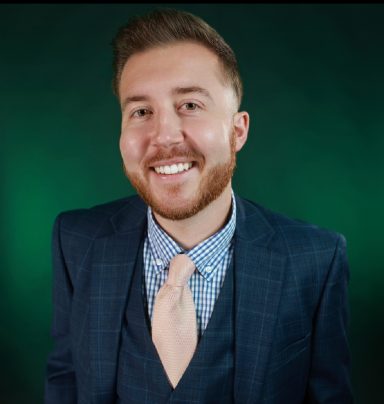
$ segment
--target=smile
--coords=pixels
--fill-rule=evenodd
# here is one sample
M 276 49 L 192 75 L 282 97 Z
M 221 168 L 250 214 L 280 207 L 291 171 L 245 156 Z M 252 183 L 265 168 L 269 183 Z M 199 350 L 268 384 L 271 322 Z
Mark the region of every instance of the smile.
M 154 167 L 154 170 L 159 174 L 163 174 L 168 175 L 180 173 L 189 170 L 192 166 L 192 162 L 188 162 L 190 163 L 181 163 L 169 165 Z

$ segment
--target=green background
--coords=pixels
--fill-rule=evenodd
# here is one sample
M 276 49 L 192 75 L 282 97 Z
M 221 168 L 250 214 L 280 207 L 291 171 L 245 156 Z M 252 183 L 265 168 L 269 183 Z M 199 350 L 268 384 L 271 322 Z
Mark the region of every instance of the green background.
M 235 5 L 189 4 L 172 6 L 193 12 L 205 19 L 222 34 L 237 54 L 245 88 L 243 108 L 251 114 L 250 136 L 246 147 L 239 153 L 234 188 L 239 194 L 283 213 L 343 233 L 347 239 L 351 271 L 350 294 L 351 309 L 350 340 L 353 363 L 353 382 L 357 403 L 379 403 L 382 398 L 384 321 L 383 298 L 384 276 L 383 214 L 384 200 L 383 176 L 384 126 L 383 102 L 384 86 L 384 5 Z M 0 404 L 41 403 L 45 362 L 51 343 L 49 332 L 51 317 L 51 270 L 50 239 L 53 220 L 60 211 L 81 207 L 88 207 L 134 193 L 122 172 L 118 146 L 120 118 L 119 107 L 111 92 L 111 40 L 117 30 L 131 15 L 152 9 L 152 5 L 0 5 L 0 139 L 1 198 L 0 309 L 1 323 Z

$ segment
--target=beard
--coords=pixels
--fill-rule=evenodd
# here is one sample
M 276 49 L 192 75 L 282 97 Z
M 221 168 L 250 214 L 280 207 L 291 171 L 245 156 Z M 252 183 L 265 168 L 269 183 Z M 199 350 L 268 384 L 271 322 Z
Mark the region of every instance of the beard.
M 136 173 L 128 173 L 124 165 L 124 171 L 133 186 L 141 197 L 152 210 L 164 218 L 171 220 L 182 220 L 187 219 L 195 215 L 206 207 L 220 196 L 232 178 L 236 165 L 236 140 L 234 131 L 230 138 L 230 156 L 228 161 L 216 165 L 208 170 L 203 176 L 200 182 L 198 190 L 195 196 L 182 206 L 174 206 L 167 200 L 159 200 L 150 189 L 147 181 L 140 175 Z M 200 154 L 192 151 L 176 148 L 166 152 L 160 152 L 150 159 L 145 165 L 146 169 L 154 163 L 163 159 L 178 157 L 187 157 L 197 162 L 198 167 L 201 171 L 205 165 L 204 157 Z M 177 184 L 167 187 L 168 199 L 176 198 L 180 190 L 183 185 Z

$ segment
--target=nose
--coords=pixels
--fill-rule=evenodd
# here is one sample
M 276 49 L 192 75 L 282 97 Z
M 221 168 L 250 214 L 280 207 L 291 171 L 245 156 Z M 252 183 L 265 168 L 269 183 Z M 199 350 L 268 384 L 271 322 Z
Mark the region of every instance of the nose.
M 160 147 L 171 147 L 182 142 L 184 138 L 180 120 L 176 113 L 171 111 L 159 111 L 157 115 L 155 120 L 153 140 L 154 144 Z

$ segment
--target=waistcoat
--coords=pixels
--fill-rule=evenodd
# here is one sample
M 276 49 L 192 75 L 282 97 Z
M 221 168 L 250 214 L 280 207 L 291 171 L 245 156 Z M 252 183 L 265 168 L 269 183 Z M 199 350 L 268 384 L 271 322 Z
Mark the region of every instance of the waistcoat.
M 151 327 L 148 312 L 145 307 L 143 293 L 143 242 L 138 257 L 126 306 L 119 357 L 117 385 L 118 404 L 156 404 L 175 403 L 228 404 L 233 402 L 234 354 L 234 269 L 233 258 L 226 274 L 225 279 L 206 329 L 200 338 L 194 355 L 189 365 L 175 389 L 170 385 L 151 337 Z

